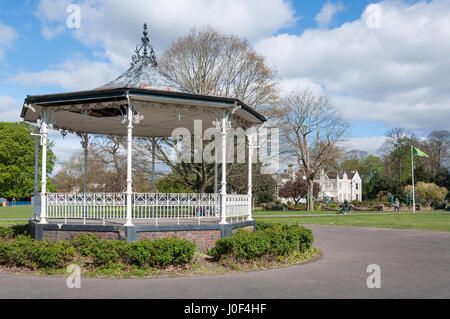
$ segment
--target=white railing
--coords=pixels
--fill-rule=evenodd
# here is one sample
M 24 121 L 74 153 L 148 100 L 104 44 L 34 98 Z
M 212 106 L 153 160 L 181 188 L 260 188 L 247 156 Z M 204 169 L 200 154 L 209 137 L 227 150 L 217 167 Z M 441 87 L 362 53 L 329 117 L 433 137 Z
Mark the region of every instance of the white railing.
M 195 193 L 133 193 L 132 200 L 132 219 L 152 219 L 158 221 L 158 219 L 173 219 L 177 220 L 186 219 L 208 219 L 221 218 L 221 202 L 222 198 L 221 194 Z M 48 193 L 46 197 L 46 217 L 57 219 L 126 219 L 126 199 L 127 197 L 125 193 Z M 230 194 L 226 196 L 226 218 L 232 218 L 245 217 L 249 215 L 250 203 L 250 195 L 234 195 Z
M 122 193 L 48 193 L 46 201 L 46 218 L 73 219 L 121 219 L 126 218 L 126 194 Z
M 226 195 L 226 217 L 229 218 L 240 217 L 244 217 L 249 215 L 250 196 L 248 195 L 235 195 L 229 194 L 231 195 Z
M 216 218 L 220 218 L 221 200 L 221 194 L 191 193 L 134 193 L 132 199 L 132 219 L 183 219 L 196 218 L 194 219 Z M 46 197 L 46 217 L 58 219 L 126 219 L 126 193 L 48 193 Z
M 221 199 L 220 194 L 194 193 L 133 193 L 132 216 L 133 219 L 178 219 L 201 218 L 220 218 Z

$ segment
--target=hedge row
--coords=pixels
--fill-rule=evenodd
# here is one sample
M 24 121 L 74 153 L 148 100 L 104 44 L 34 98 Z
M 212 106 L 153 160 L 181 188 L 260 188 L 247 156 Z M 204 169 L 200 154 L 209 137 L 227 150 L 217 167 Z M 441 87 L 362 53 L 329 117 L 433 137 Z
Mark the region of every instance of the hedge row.
M 303 252 L 311 247 L 313 240 L 313 236 L 311 230 L 306 228 L 294 225 L 270 224 L 271 223 L 258 222 L 256 232 L 250 232 L 241 230 L 231 237 L 221 239 L 216 242 L 216 246 L 210 251 L 215 259 L 220 259 L 228 257 L 232 257 L 238 260 L 250 260 L 267 255 L 278 256 L 283 256 L 291 253 L 295 251 Z
M 25 235 L 17 235 L 11 228 L 0 228 L 0 264 L 15 267 L 25 267 L 31 269 L 61 269 L 74 262 L 90 262 L 96 267 L 119 263 L 141 267 L 148 266 L 162 268 L 171 265 L 182 265 L 190 263 L 195 255 L 196 249 L 195 243 L 186 240 L 174 238 L 167 238 L 152 240 L 145 240 L 129 243 L 125 241 L 113 240 L 100 240 L 93 236 L 87 235 L 81 235 L 71 240 L 54 242 L 44 241 L 37 241 Z

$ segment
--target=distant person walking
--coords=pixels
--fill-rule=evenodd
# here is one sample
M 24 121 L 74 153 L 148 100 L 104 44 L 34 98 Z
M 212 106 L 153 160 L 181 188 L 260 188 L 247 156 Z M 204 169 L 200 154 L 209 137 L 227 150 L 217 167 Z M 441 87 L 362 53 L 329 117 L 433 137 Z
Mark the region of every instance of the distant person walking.
M 344 209 L 345 213 L 343 214 L 347 214 L 349 211 L 349 203 L 347 199 L 345 199 L 344 202 Z
M 395 212 L 399 213 L 399 203 L 400 205 L 398 198 L 396 198 L 394 204 L 394 212 Z

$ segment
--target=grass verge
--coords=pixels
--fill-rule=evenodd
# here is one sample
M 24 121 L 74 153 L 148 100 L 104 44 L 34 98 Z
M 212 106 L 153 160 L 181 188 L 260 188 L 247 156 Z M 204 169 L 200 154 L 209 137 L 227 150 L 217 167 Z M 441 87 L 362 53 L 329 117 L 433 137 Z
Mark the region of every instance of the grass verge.
M 273 223 L 304 224 L 330 225 L 341 226 L 355 226 L 374 227 L 387 228 L 410 229 L 429 230 L 450 231 L 450 214 L 434 213 L 418 213 L 416 214 L 394 214 L 372 215 L 359 215 L 361 216 L 349 215 L 323 216 L 317 217 L 254 217 L 259 221 L 263 221 Z

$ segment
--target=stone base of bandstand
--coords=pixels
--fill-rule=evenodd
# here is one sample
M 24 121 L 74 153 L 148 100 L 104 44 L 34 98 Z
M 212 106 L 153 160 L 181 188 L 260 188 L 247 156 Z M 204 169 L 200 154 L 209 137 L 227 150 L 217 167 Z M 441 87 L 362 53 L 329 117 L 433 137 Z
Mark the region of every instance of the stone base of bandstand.
M 30 220 L 29 223 L 31 236 L 37 240 L 46 240 L 53 241 L 66 240 L 74 238 L 81 234 L 92 235 L 100 239 L 136 241 L 146 238 L 153 239 L 176 236 L 177 238 L 189 240 L 195 242 L 198 250 L 201 251 L 206 250 L 215 246 L 215 242 L 220 238 L 229 237 L 240 229 L 245 229 L 251 231 L 255 230 L 256 225 L 256 221 L 252 220 L 241 220 L 231 221 L 227 224 L 219 224 L 218 221 L 186 221 L 168 220 L 150 221 L 133 220 L 133 226 L 124 226 L 125 221 L 117 220 L 62 220 L 49 219 L 47 224 L 40 224 L 38 220 Z

